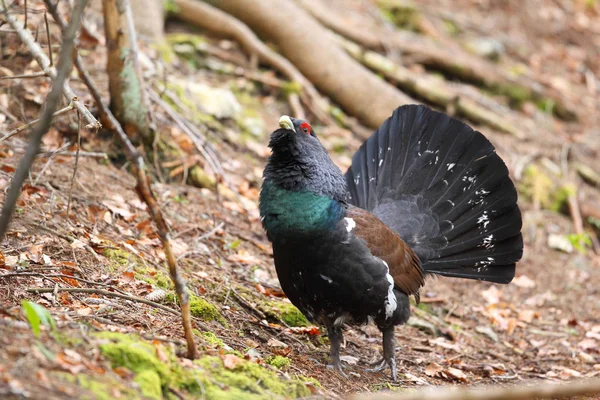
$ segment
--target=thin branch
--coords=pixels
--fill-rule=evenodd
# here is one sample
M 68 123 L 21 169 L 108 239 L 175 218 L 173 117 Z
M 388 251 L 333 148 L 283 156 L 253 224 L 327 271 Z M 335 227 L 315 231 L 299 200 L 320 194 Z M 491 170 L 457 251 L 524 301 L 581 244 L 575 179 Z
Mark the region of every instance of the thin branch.
M 25 74 L 8 76 L 0 77 L 0 80 L 19 79 L 25 79 L 41 77 L 45 77 L 47 76 L 46 72 L 42 71 L 38 71 L 30 74 Z
M 30 122 L 15 129 L 4 136 L 0 139 L 0 143 L 4 142 L 4 141 L 9 139 L 20 132 L 29 128 L 36 124 L 40 119 L 35 120 Z M 70 103 L 69 105 L 53 113 L 52 116 L 53 119 L 74 109 L 74 104 Z
M 78 168 L 80 150 L 81 142 L 81 116 L 78 112 L 78 120 L 77 141 L 77 145 L 73 172 L 69 189 L 67 207 L 66 216 L 68 220 L 71 208 L 72 200 L 72 193 L 75 180 Z
M 50 30 L 48 22 L 47 14 L 48 13 L 44 12 L 44 17 L 48 46 L 48 54 L 50 62 L 50 65 L 52 66 L 54 65 L 52 49 Z
M 13 212 L 23 184 L 28 175 L 32 164 L 40 148 L 42 137 L 49 130 L 53 115 L 65 87 L 65 82 L 72 68 L 72 54 L 74 47 L 74 41 L 75 35 L 78 30 L 83 12 L 88 0 L 80 0 L 73 12 L 70 24 L 66 30 L 62 48 L 60 52 L 58 68 L 55 72 L 54 79 L 54 83 L 51 90 L 46 99 L 46 105 L 41 114 L 40 120 L 31 133 L 29 143 L 26 151 L 15 173 L 10 187 L 6 196 L 0 219 L 0 239 L 6 233 Z M 17 30 L 20 26 L 16 21 L 5 9 L 5 15 L 11 25 Z
M 164 305 L 145 299 L 116 292 L 112 292 L 107 290 L 90 288 L 29 288 L 25 290 L 30 293 L 51 293 L 55 291 L 61 292 L 82 293 L 89 293 L 103 295 L 109 297 L 115 297 L 124 299 L 149 305 L 175 315 L 179 315 L 179 312 Z
M 198 357 L 198 351 L 196 347 L 192 329 L 189 299 L 189 295 L 185 280 L 178 271 L 177 262 L 172 250 L 170 239 L 170 230 L 150 186 L 150 181 L 146 173 L 146 167 L 142 156 L 133 145 L 117 120 L 108 107 L 106 107 L 95 84 L 83 66 L 79 54 L 75 51 L 74 62 L 80 76 L 92 95 L 101 114 L 105 115 L 110 125 L 108 128 L 113 130 L 124 148 L 126 156 L 131 163 L 134 175 L 137 181 L 136 191 L 142 200 L 146 203 L 149 212 L 157 228 L 157 232 L 163 247 L 169 269 L 170 276 L 174 284 L 181 306 L 181 315 L 188 353 L 188 358 L 194 359 Z M 62 30 L 64 30 L 66 25 L 55 4 L 50 0 L 44 0 L 49 11 Z
M 28 30 L 24 29 L 12 15 L 8 14 L 8 10 L 5 9 L 2 11 L 5 15 L 6 19 L 11 26 L 17 33 L 21 40 L 27 47 L 40 66 L 43 72 L 54 81 L 56 81 L 57 75 L 57 70 L 50 65 L 50 61 L 32 35 Z M 62 90 L 64 95 L 69 102 L 73 102 L 75 107 L 84 117 L 87 122 L 86 128 L 96 132 L 102 125 L 95 119 L 91 113 L 79 100 L 68 84 L 64 83 L 60 84 L 63 86 Z M 60 53 L 65 46 L 64 42 Z
M 595 395 L 600 394 L 600 379 L 585 379 L 563 384 L 547 383 L 542 383 L 531 386 L 519 385 L 521 386 L 511 386 L 496 388 L 484 388 L 478 389 L 470 388 L 462 388 L 458 389 L 450 388 L 439 388 L 431 390 L 421 390 L 413 393 L 405 394 L 365 394 L 353 396 L 352 400 L 519 400 L 542 399 L 558 399 L 578 396 Z

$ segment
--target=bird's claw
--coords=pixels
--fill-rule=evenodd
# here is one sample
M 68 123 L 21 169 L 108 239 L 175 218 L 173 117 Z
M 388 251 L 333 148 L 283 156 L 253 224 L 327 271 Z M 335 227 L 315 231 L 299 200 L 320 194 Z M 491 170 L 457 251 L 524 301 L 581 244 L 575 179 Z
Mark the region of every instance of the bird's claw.
M 374 363 L 369 365 L 375 367 L 365 370 L 368 372 L 380 372 L 386 368 L 386 366 L 389 366 L 391 370 L 391 376 L 395 384 L 397 381 L 397 368 L 395 358 L 391 357 L 393 358 L 387 359 L 383 358 Z
M 343 366 L 341 365 L 341 361 L 340 363 L 336 363 L 327 365 L 327 368 L 330 369 L 336 370 L 337 372 L 345 378 L 348 378 L 347 373 L 346 375 L 343 371 Z

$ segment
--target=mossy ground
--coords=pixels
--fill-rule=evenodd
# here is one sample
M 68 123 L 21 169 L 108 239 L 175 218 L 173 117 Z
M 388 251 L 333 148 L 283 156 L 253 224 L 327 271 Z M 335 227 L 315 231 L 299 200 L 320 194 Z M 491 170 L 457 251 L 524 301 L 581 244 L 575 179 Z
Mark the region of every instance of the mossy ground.
M 99 346 L 102 355 L 109 360 L 112 368 L 125 368 L 133 373 L 133 380 L 142 396 L 152 399 L 158 399 L 170 396 L 170 388 L 179 392 L 184 391 L 193 396 L 204 396 L 208 399 L 241 399 L 292 398 L 308 396 L 311 392 L 307 384 L 315 385 L 319 384 L 305 377 L 289 379 L 283 377 L 270 368 L 239 358 L 239 362 L 232 368 L 226 368 L 220 357 L 214 356 L 204 356 L 190 364 L 183 366 L 173 354 L 171 349 L 161 344 L 147 342 L 134 335 L 104 332 L 95 335 L 101 342 Z M 284 357 L 276 356 L 271 363 L 280 369 L 289 364 L 290 360 Z M 206 332 L 201 335 L 207 339 L 213 334 Z M 93 384 L 94 389 L 101 386 Z

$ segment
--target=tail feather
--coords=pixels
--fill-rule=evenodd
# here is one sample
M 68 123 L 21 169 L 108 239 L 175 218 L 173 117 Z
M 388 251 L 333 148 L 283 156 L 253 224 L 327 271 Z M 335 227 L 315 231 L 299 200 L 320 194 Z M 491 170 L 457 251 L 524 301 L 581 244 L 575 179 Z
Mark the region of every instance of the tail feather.
M 420 258 L 425 272 L 449 276 L 508 283 L 514 275 L 515 263 L 522 257 L 521 216 L 517 203 L 517 193 L 504 163 L 496 153 L 494 147 L 483 135 L 457 120 L 423 106 L 399 107 L 354 155 L 352 165 L 346 173 L 351 203 L 372 212 L 398 233 Z

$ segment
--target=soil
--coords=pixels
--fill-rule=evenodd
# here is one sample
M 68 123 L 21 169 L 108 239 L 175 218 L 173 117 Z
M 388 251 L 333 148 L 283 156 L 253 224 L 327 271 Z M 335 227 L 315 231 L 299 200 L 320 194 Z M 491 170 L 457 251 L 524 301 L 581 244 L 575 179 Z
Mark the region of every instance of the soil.
M 150 162 L 161 167 L 163 179 L 157 176 L 152 188 L 170 224 L 176 256 L 191 293 L 212 303 L 223 320 L 199 313 L 194 324 L 199 331 L 211 331 L 224 345 L 213 346 L 200 334 L 196 337 L 203 357 L 235 355 L 275 370 L 282 380 L 301 376 L 317 379 L 321 386 L 310 385 L 313 394 L 333 399 L 350 393 L 395 390 L 434 385 L 503 385 L 569 380 L 600 375 L 600 259 L 597 246 L 565 253 L 547 245 L 549 235 L 575 232 L 569 212 L 553 212 L 522 192 L 520 205 L 523 212 L 525 251 L 513 283 L 503 286 L 481 282 L 429 277 L 409 325 L 396 327 L 399 382 L 391 382 L 388 371 L 373 373 L 365 370 L 381 353 L 381 337 L 375 326 L 345 327 L 342 352 L 347 378 L 328 368 L 328 342 L 320 327 L 293 327 L 281 311 L 290 306 L 278 287 L 270 246 L 258 220 L 257 201 L 269 130 L 275 127 L 279 115 L 292 112 L 276 87 L 260 86 L 246 78 L 195 68 L 181 56 L 169 68 L 170 78 L 204 82 L 243 93 L 244 107 L 252 108 L 266 126 L 265 132 L 251 138 L 234 120 L 210 121 L 205 132 L 241 202 L 222 186 L 220 192 L 181 184 L 182 173 L 168 177 L 168 162 L 201 162 L 186 154 L 192 146 L 159 106 L 152 110 L 161 135 L 182 147 L 185 156 Z M 107 153 L 109 157 L 80 157 L 75 180 L 73 155 L 41 155 L 23 192 L 9 231 L 1 247 L 4 263 L 0 268 L 0 395 L 4 398 L 103 398 L 92 386 L 64 378 L 70 374 L 90 376 L 90 381 L 110 380 L 113 390 L 108 398 L 143 397 L 131 371 L 116 368 L 100 348 L 104 342 L 97 332 L 117 332 L 139 335 L 144 341 L 169 348 L 181 356 L 185 350 L 180 316 L 153 305 L 97 293 L 62 292 L 62 288 L 98 289 L 119 292 L 179 310 L 164 262 L 164 254 L 145 207 L 134 191 L 135 182 L 110 134 L 82 134 L 83 151 Z M 600 16 L 597 8 L 586 8 L 583 1 L 421 1 L 422 13 L 457 25 L 460 38 L 479 37 L 495 38 L 505 46 L 501 64 L 508 68 L 523 64 L 534 80 L 556 86 L 579 109 L 580 121 L 567 123 L 542 112 L 527 101 L 516 108 L 523 118 L 536 121 L 535 129 L 523 140 L 479 126 L 504 158 L 520 189 L 526 184 L 526 168 L 532 164 L 560 173 L 545 172 L 555 184 L 572 183 L 577 187 L 582 207 L 599 199 L 598 188 L 584 182 L 575 172 L 576 161 L 597 169 L 600 149 L 598 84 Z M 3 134 L 35 117 L 50 84 L 41 79 L 0 82 L 0 113 L 4 114 Z M 360 141 L 339 127 L 315 127 L 336 162 L 345 169 Z M 24 133 L 0 144 L 0 186 L 5 194 L 28 137 Z M 44 326 L 37 339 L 21 310 L 24 299 L 45 306 L 56 322 L 59 334 Z M 76 139 L 76 118 L 71 116 L 60 118 L 43 141 L 51 152 Z M 3 39 L 3 67 L 17 73 L 36 70 L 24 48 Z M 89 42 L 83 59 L 103 85 L 102 46 L 92 53 Z M 381 22 L 363 9 L 364 2 L 336 0 L 333 4 L 358 18 L 373 18 L 370 23 Z M 244 59 L 235 43 L 207 37 L 210 46 Z M 291 364 L 280 369 L 266 366 L 269 356 L 286 356 Z M 153 47 L 142 47 L 154 63 L 161 54 Z M 191 396 L 181 388 L 167 394 L 182 399 Z M 90 105 L 80 82 L 72 78 L 71 83 Z M 175 23 L 171 31 L 190 30 Z M 54 289 L 48 293 L 35 293 L 36 288 Z M 99 32 L 92 15 L 88 23 Z M 508 104 L 508 100 L 497 95 L 494 99 Z

